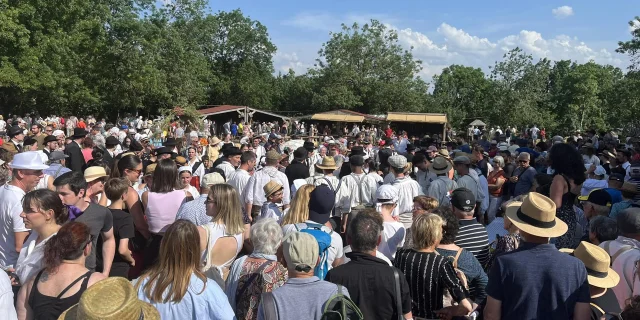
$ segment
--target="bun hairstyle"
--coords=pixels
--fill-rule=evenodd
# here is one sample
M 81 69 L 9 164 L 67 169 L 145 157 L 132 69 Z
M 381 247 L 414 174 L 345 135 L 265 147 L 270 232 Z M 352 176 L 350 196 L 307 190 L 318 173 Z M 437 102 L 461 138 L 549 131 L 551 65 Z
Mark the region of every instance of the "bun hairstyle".
M 91 154 L 93 159 L 96 160 L 100 159 L 101 160 L 102 160 L 104 155 L 104 151 L 100 148 L 98 147 L 94 147 Z
M 30 192 L 25 195 L 22 202 L 22 206 L 28 208 L 34 206 L 42 211 L 53 210 L 54 212 L 54 217 L 56 224 L 61 225 L 67 222 L 69 215 L 68 209 L 62 202 L 59 196 L 56 192 L 46 189 L 39 189 Z
M 64 260 L 75 260 L 81 257 L 86 246 L 91 240 L 90 228 L 84 223 L 74 221 L 66 224 L 61 227 L 56 235 L 50 238 L 45 245 L 44 260 L 44 267 L 48 273 L 53 274 L 57 272 L 57 270 Z

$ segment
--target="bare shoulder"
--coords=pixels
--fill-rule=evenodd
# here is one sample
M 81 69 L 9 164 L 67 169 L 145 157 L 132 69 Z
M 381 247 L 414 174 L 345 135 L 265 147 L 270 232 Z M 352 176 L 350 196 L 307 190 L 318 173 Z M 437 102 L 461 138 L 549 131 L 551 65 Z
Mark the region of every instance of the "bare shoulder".
M 91 275 L 88 282 L 88 286 L 90 286 L 98 282 L 107 278 L 106 276 L 101 273 L 97 272 L 95 272 L 91 274 Z

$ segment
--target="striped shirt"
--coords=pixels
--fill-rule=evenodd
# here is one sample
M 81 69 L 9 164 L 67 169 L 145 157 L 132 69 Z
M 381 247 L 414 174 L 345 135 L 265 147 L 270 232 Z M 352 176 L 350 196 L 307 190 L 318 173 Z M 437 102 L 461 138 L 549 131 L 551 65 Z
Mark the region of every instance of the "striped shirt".
M 459 223 L 460 227 L 459 232 L 454 242 L 457 245 L 471 252 L 477 258 L 481 265 L 485 265 L 488 258 L 489 243 L 488 239 L 488 235 L 485 227 L 474 219 L 468 220 L 460 220 Z
M 394 262 L 394 266 L 402 271 L 409 285 L 412 301 L 412 312 L 414 317 L 418 317 L 436 319 L 435 311 L 443 308 L 443 296 L 445 288 L 449 290 L 454 301 L 459 302 L 463 299 L 468 297 L 469 293 L 462 285 L 456 274 L 452 264 L 449 259 L 435 253 L 427 253 L 414 251 L 413 249 L 399 249 L 396 253 Z

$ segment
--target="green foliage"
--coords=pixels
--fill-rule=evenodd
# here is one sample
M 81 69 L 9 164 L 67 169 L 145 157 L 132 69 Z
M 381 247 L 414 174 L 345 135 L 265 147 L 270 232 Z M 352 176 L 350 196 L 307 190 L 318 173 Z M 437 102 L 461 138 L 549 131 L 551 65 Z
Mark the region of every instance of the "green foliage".
M 322 45 L 314 66 L 302 75 L 293 72 L 274 74 L 273 57 L 277 49 L 270 39 L 266 26 L 237 10 L 212 13 L 207 9 L 205 0 L 174 0 L 163 6 L 153 0 L 79 0 L 57 1 L 31 0 L 0 0 L 0 113 L 22 113 L 36 111 L 43 115 L 93 115 L 114 118 L 125 113 L 164 114 L 168 120 L 181 112 L 193 122 L 198 122 L 194 106 L 209 104 L 227 104 L 244 105 L 296 115 L 343 108 L 371 114 L 382 114 L 389 111 L 442 112 L 448 115 L 452 126 L 462 130 L 472 118 L 481 118 L 490 125 L 514 125 L 520 127 L 533 124 L 561 133 L 576 129 L 621 127 L 629 130 L 639 126 L 640 102 L 640 29 L 631 30 L 631 40 L 619 42 L 618 52 L 629 55 L 632 63 L 626 75 L 616 67 L 587 62 L 537 60 L 519 48 L 510 51 L 485 74 L 482 69 L 452 64 L 433 78 L 431 85 L 420 78 L 423 63 L 413 57 L 412 48 L 406 49 L 400 45 L 396 31 L 375 20 L 363 25 L 344 25 Z M 636 17 L 629 25 L 640 26 L 640 17 Z M 173 106 L 192 106 L 177 111 Z

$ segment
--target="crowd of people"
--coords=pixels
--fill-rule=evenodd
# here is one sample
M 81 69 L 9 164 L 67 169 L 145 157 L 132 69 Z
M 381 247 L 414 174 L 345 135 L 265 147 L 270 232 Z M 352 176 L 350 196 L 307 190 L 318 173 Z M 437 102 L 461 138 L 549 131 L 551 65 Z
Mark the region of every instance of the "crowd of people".
M 477 319 L 640 319 L 640 202 L 640 140 L 629 138 L 622 144 L 613 133 L 589 131 L 564 137 L 528 130 L 520 133 L 509 127 L 509 136 L 501 130 L 456 137 L 449 131 L 445 142 L 437 135 L 417 137 L 398 129 L 354 126 L 336 135 L 316 124 L 238 123 L 228 120 L 219 128 L 209 119 L 194 129 L 178 120 L 154 135 L 154 122 L 135 117 L 112 125 L 92 118 L 24 117 L 0 121 L 0 134 L 4 135 L 0 151 L 0 269 L 0 314 L 7 319 Z M 295 148 L 290 140 L 302 140 Z

